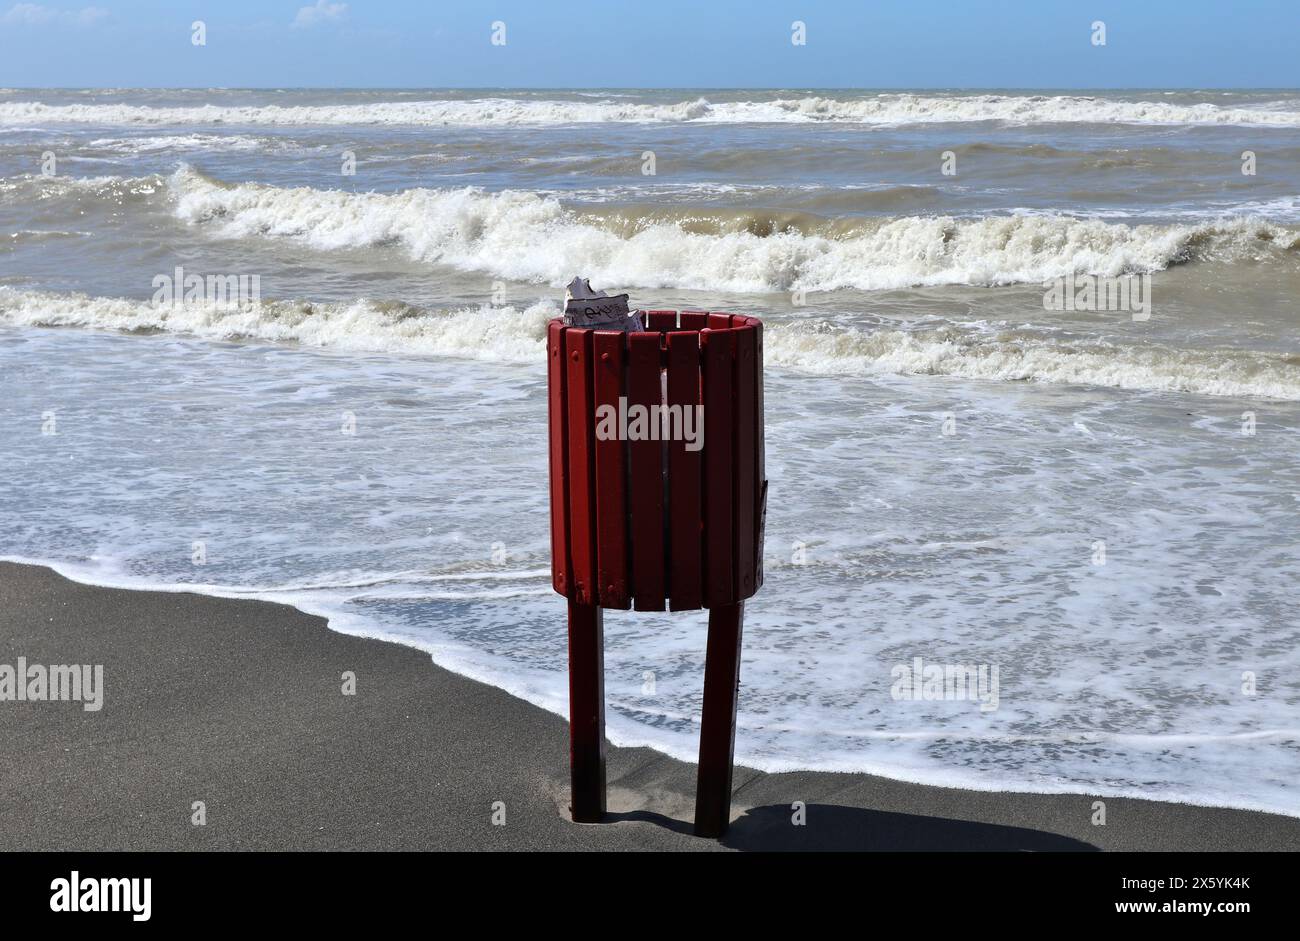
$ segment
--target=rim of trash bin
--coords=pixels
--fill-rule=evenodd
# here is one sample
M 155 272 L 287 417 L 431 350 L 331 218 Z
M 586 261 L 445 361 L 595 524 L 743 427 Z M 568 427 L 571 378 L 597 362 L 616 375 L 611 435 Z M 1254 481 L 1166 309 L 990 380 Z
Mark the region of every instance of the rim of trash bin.
M 611 334 L 624 333 L 629 336 L 677 333 L 692 333 L 697 334 L 735 332 L 748 329 L 761 328 L 762 322 L 760 318 L 745 314 L 738 314 L 726 311 L 685 310 L 680 311 L 660 310 L 638 310 L 633 313 L 645 314 L 649 325 L 649 315 L 654 314 L 674 314 L 677 319 L 676 325 L 659 328 L 651 328 L 641 331 L 628 331 L 591 326 L 572 325 L 565 323 L 563 317 L 551 318 L 547 324 L 558 324 L 567 330 Z M 680 325 L 680 314 L 694 314 L 709 317 L 726 317 L 730 320 L 727 326 L 684 327 Z

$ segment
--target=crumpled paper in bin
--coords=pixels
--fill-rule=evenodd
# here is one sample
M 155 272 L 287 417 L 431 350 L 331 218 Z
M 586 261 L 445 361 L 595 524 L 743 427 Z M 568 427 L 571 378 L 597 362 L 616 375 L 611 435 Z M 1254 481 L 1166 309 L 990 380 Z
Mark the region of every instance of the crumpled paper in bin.
M 621 330 L 625 332 L 640 332 L 645 330 L 642 311 L 629 311 L 627 294 L 613 295 L 592 289 L 587 278 L 575 277 L 566 288 L 564 319 L 565 325 L 606 330 Z

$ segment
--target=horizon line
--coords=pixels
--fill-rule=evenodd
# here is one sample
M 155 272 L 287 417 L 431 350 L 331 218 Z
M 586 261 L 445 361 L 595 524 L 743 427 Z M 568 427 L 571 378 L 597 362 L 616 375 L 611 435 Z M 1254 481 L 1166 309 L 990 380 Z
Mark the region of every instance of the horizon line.
M 156 90 L 179 91 L 411 91 L 555 91 L 574 92 L 657 91 L 995 91 L 1187 91 L 1287 91 L 1300 92 L 1300 86 L 1257 86 L 1243 85 L 1221 86 L 1035 86 L 925 85 L 840 86 L 824 85 L 791 86 L 787 85 L 711 86 L 676 85 L 654 86 L 572 86 L 528 85 L 497 86 L 481 85 L 323 85 L 209 86 L 197 85 L 83 86 L 13 85 L 0 82 L 0 91 L 143 91 Z

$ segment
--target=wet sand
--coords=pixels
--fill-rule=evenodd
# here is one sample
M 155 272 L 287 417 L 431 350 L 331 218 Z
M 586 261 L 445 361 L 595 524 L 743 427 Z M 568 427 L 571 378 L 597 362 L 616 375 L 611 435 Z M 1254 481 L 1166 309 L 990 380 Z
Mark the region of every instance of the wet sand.
M 0 563 L 0 664 L 103 664 L 103 709 L 90 713 L 74 702 L 1 702 L 0 711 L 0 850 L 798 850 L 1295 850 L 1300 848 L 1300 819 L 1252 812 L 1106 797 L 1106 826 L 1093 826 L 1093 796 L 977 792 L 916 785 L 860 774 L 736 771 L 732 829 L 720 843 L 691 836 L 695 768 L 647 749 L 609 748 L 607 823 L 577 826 L 567 819 L 567 729 L 565 721 L 495 688 L 440 669 L 424 653 L 395 644 L 332 633 L 321 619 L 272 603 L 90 587 L 71 582 L 45 568 Z M 342 694 L 342 674 L 356 674 L 356 695 Z M 806 806 L 806 825 L 791 823 L 796 800 Z M 195 802 L 203 802 L 206 823 L 194 825 Z

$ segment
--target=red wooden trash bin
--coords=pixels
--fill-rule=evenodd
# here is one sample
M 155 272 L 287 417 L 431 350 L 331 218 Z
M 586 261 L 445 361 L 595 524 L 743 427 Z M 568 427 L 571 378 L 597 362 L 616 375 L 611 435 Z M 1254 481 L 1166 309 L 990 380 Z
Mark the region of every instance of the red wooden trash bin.
M 710 609 L 695 824 L 698 835 L 721 836 L 729 820 L 743 604 L 761 586 L 765 498 L 761 322 L 757 318 L 713 312 L 648 311 L 646 332 L 627 333 L 565 326 L 558 318 L 548 326 L 548 365 L 553 588 L 568 599 L 571 732 L 572 816 L 576 822 L 597 822 L 605 812 L 605 770 L 602 608 L 671 611 Z

